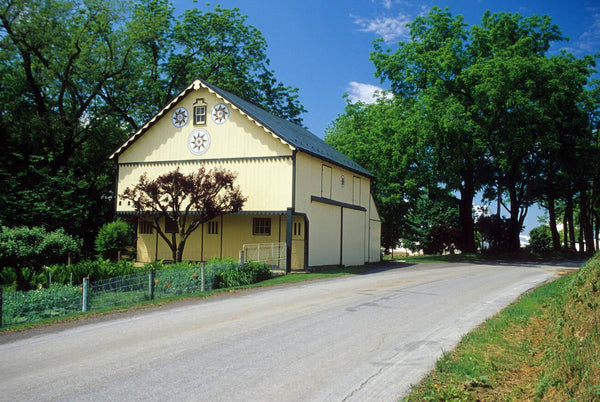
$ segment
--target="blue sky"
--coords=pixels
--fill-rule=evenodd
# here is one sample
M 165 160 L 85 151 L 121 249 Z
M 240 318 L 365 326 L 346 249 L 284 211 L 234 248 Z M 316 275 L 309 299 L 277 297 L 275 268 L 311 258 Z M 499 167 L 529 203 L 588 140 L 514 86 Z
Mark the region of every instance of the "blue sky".
M 343 96 L 346 92 L 353 100 L 369 101 L 374 90 L 387 87 L 374 77 L 374 68 L 369 59 L 373 39 L 382 38 L 391 46 L 408 39 L 406 24 L 419 15 L 426 14 L 433 6 L 448 7 L 452 15 L 462 15 L 468 25 L 477 25 L 486 9 L 495 12 L 517 12 L 525 16 L 536 15 L 550 15 L 570 41 L 555 44 L 550 51 L 555 52 L 565 49 L 578 56 L 600 52 L 600 2 L 596 0 L 509 0 L 499 1 L 477 0 L 439 1 L 420 0 L 300 0 L 296 1 L 278 0 L 222 0 L 210 3 L 174 0 L 177 15 L 187 8 L 198 8 L 202 10 L 212 10 L 216 4 L 226 8 L 238 7 L 241 13 L 248 16 L 247 22 L 260 30 L 268 43 L 268 55 L 276 77 L 286 85 L 299 88 L 300 101 L 308 111 L 303 117 L 304 123 L 314 134 L 322 138 L 328 125 L 343 111 L 346 103 Z M 538 225 L 534 212 L 527 222 L 528 230 Z

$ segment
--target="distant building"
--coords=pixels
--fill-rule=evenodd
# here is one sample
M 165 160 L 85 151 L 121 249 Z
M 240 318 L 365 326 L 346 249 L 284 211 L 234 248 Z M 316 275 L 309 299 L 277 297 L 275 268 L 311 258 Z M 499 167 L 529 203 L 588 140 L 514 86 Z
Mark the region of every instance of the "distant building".
M 151 178 L 178 168 L 184 173 L 195 171 L 200 167 L 222 167 L 237 173 L 237 184 L 248 199 L 241 212 L 222 216 L 205 224 L 191 235 L 184 250 L 183 259 L 202 261 L 215 257 L 237 257 L 244 244 L 283 243 L 289 253 L 287 269 L 299 270 L 325 265 L 361 265 L 367 262 L 379 261 L 381 224 L 370 190 L 372 174 L 305 129 L 278 117 L 232 94 L 202 80 L 196 80 L 184 90 L 122 145 L 111 157 L 118 165 L 117 191 L 120 195 L 125 188 L 134 186 L 144 172 Z M 171 258 L 170 249 L 143 217 L 135 215 L 134 208 L 125 201 L 118 200 L 116 208 L 117 214 L 137 216 L 137 260 L 144 262 Z

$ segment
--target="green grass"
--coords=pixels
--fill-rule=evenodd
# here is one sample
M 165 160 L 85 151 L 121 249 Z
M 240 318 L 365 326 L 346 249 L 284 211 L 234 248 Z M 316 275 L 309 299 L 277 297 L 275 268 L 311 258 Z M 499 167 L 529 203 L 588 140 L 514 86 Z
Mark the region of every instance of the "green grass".
M 570 252 L 554 252 L 541 254 L 537 254 L 526 250 L 523 250 L 517 253 L 495 254 L 463 254 L 431 255 L 403 256 L 394 255 L 393 261 L 402 261 L 415 264 L 422 263 L 442 263 L 465 262 L 507 261 L 541 261 L 573 259 L 588 258 L 584 255 Z M 384 260 L 391 261 L 391 256 L 384 256 Z
M 148 293 L 144 291 L 118 292 L 110 292 L 97 295 L 91 294 L 89 302 L 89 311 L 85 313 L 80 312 L 80 305 L 69 312 L 63 312 L 58 316 L 38 315 L 29 320 L 24 320 L 20 322 L 5 322 L 0 331 L 19 331 L 60 322 L 70 322 L 97 315 L 104 315 L 114 311 L 120 312 L 124 311 L 163 305 L 174 301 L 186 299 L 200 299 L 224 292 L 229 292 L 258 287 L 291 284 L 300 282 L 338 277 L 348 275 L 362 275 L 373 271 L 373 267 L 365 266 L 357 266 L 353 267 L 338 267 L 321 270 L 317 272 L 282 275 L 260 282 L 252 284 L 223 289 L 208 290 L 204 292 L 190 292 L 182 291 L 172 294 L 161 292 L 156 294 L 156 300 L 148 300 Z M 44 297 L 46 295 L 41 295 L 37 298 Z M 171 281 L 175 280 L 169 276 Z M 182 268 L 182 272 L 187 270 Z
M 510 306 L 465 336 L 454 351 L 445 353 L 436 364 L 435 369 L 413 389 L 406 401 L 427 401 L 524 400 L 600 400 L 600 314 L 598 308 L 600 304 L 600 258 L 595 257 L 576 273 L 568 275 L 546 284 L 523 296 Z

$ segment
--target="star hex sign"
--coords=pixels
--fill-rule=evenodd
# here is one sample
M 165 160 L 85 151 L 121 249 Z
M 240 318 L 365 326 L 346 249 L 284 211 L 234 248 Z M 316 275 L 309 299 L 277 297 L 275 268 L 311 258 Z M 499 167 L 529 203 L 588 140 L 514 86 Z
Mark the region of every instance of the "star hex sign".
M 224 123 L 228 120 L 230 113 L 229 109 L 227 105 L 223 103 L 219 103 L 212 108 L 211 115 L 212 119 L 215 124 L 222 124 Z
M 209 149 L 210 145 L 210 135 L 206 130 L 202 129 L 198 129 L 190 133 L 188 140 L 188 147 L 190 151 L 195 155 L 201 155 L 205 153 Z

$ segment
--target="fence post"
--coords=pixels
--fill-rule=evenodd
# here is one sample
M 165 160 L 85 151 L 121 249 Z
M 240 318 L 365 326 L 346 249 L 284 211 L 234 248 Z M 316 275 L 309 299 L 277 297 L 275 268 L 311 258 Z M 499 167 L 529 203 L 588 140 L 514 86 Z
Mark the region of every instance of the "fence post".
M 242 266 L 244 265 L 245 255 L 244 250 L 240 250 L 239 253 L 239 265 Z
M 88 308 L 88 303 L 89 283 L 89 277 L 85 277 L 87 278 L 83 278 L 83 282 L 82 303 L 82 312 L 87 312 Z
M 154 283 L 155 272 L 154 269 L 150 269 L 149 274 L 149 298 L 150 300 L 154 300 L 155 281 Z
M 205 262 L 202 262 L 201 269 L 201 292 L 204 292 L 205 290 Z

